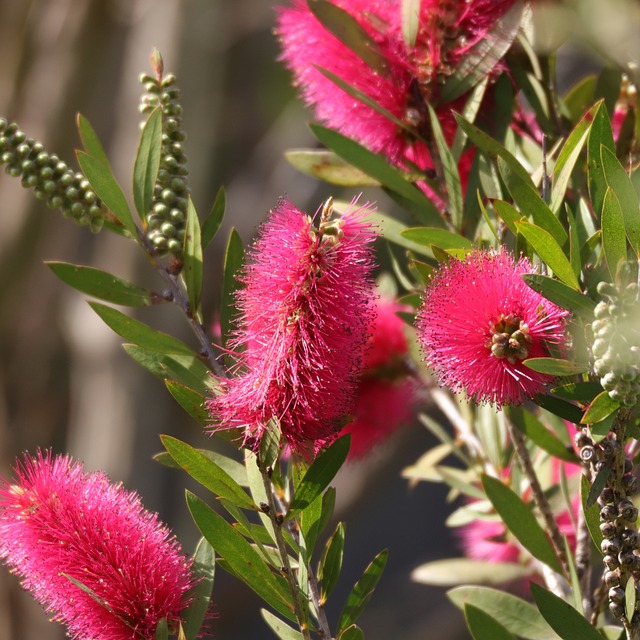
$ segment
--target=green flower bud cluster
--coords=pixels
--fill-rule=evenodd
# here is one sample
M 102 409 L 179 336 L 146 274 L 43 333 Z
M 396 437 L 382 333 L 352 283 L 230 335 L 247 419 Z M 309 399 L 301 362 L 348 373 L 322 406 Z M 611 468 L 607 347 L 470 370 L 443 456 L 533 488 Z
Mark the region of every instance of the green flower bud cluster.
M 161 161 L 155 188 L 151 210 L 146 217 L 146 235 L 158 254 L 163 255 L 168 253 L 176 257 L 182 257 L 189 190 L 187 179 L 188 172 L 187 161 L 183 146 L 185 135 L 182 129 L 182 107 L 179 102 L 181 93 L 175 86 L 176 78 L 174 74 L 169 74 L 160 79 L 143 73 L 140 79 L 146 91 L 141 100 L 140 111 L 145 114 L 157 107 L 162 108 L 162 138 Z
M 616 286 L 610 283 L 600 282 L 597 288 L 598 292 L 603 298 L 597 305 L 594 312 L 595 318 L 592 327 L 594 340 L 591 349 L 594 360 L 594 372 L 600 379 L 602 387 L 608 392 L 610 397 L 626 407 L 634 407 L 640 398 L 640 303 L 638 299 L 638 287 L 635 282 Z
M 0 164 L 4 164 L 6 172 L 13 177 L 20 177 L 23 188 L 32 188 L 37 199 L 46 201 L 48 207 L 60 209 L 65 217 L 71 218 L 81 225 L 90 225 L 93 231 L 99 230 L 107 213 L 107 209 L 91 188 L 89 183 L 81 173 L 75 173 L 57 155 L 47 153 L 42 144 L 30 138 L 14 123 L 9 123 L 4 119 L 0 119 Z

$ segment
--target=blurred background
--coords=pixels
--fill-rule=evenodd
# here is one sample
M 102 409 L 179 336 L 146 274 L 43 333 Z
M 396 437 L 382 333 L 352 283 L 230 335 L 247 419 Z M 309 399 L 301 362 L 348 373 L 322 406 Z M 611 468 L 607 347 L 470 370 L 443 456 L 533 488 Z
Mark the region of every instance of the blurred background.
M 224 225 L 205 255 L 205 318 L 213 324 L 224 246 L 231 225 L 249 242 L 271 206 L 285 193 L 301 208 L 313 212 L 328 194 L 351 198 L 294 171 L 283 158 L 284 149 L 315 145 L 306 123 L 310 116 L 295 97 L 287 72 L 277 63 L 273 3 L 256 0 L 0 0 L 0 114 L 19 123 L 23 130 L 74 166 L 74 149 L 79 143 L 74 121 L 78 110 L 90 120 L 103 142 L 120 183 L 129 188 L 138 135 L 139 73 L 150 72 L 149 53 L 154 45 L 163 53 L 166 72 L 176 72 L 183 102 L 192 194 L 201 218 L 207 214 L 220 184 L 227 188 L 228 206 Z M 212 444 L 166 393 L 161 383 L 127 357 L 118 338 L 94 315 L 83 298 L 56 279 L 42 261 L 58 260 L 91 265 L 153 288 L 160 285 L 134 244 L 105 232 L 95 235 L 48 209 L 3 172 L 0 176 L 0 474 L 9 475 L 16 454 L 39 447 L 68 452 L 140 493 L 144 503 L 172 527 L 187 550 L 193 550 L 198 536 L 184 504 L 185 474 L 161 468 L 151 457 L 160 450 L 159 433 L 169 433 L 199 447 Z M 455 555 L 456 542 L 443 523 L 447 510 L 444 491 L 434 484 L 410 488 L 400 471 L 433 444 L 424 428 L 415 423 L 364 463 L 349 465 L 337 479 L 339 501 L 335 518 L 346 520 L 345 570 L 327 609 L 333 624 L 353 583 L 376 553 L 387 546 L 390 551 L 388 567 L 361 624 L 369 640 L 466 639 L 462 615 L 449 604 L 443 591 L 410 582 L 410 569 L 425 561 Z M 213 637 L 219 640 L 258 640 L 272 636 L 259 617 L 259 600 L 243 585 L 218 571 L 214 591 Z M 65 636 L 3 566 L 0 570 L 0 640 L 54 640 Z M 137 317 L 194 344 L 179 311 L 169 306 L 138 311 Z M 393 206 L 383 199 L 379 208 L 388 210 Z M 364 196 L 380 200 L 379 191 Z M 211 496 L 191 486 L 205 500 Z

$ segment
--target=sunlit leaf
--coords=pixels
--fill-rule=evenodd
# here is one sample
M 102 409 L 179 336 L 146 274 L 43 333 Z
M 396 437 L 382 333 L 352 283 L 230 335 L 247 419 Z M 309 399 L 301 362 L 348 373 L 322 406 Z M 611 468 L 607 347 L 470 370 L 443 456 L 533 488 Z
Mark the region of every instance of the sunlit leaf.
M 195 640 L 200 632 L 206 614 L 208 610 L 212 592 L 215 572 L 215 552 L 207 540 L 201 537 L 193 557 L 194 562 L 192 571 L 198 581 L 189 594 L 190 602 L 187 608 L 182 613 L 185 640 Z
M 586 295 L 576 291 L 561 282 L 550 277 L 539 274 L 523 274 L 521 277 L 529 287 L 540 293 L 546 298 L 563 308 L 591 319 L 596 303 Z
M 202 290 L 203 274 L 203 259 L 200 223 L 194 206 L 191 198 L 189 196 L 187 210 L 187 215 L 184 242 L 184 267 L 182 272 L 182 276 L 185 284 L 192 313 L 197 315 L 199 313 Z
M 626 240 L 623 214 L 619 201 L 611 187 L 608 187 L 605 194 L 602 211 L 602 236 L 603 248 L 610 276 L 614 280 L 616 274 L 618 265 L 622 262 L 626 261 Z
M 587 140 L 588 160 L 588 185 L 593 209 L 597 212 L 601 211 L 607 186 L 602 161 L 601 146 L 603 145 L 613 153 L 615 153 L 615 145 L 610 121 L 605 104 L 600 102 L 596 109 Z
M 467 558 L 451 558 L 432 561 L 417 567 L 411 572 L 411 579 L 416 582 L 439 586 L 453 586 L 465 584 L 501 585 L 524 577 L 530 574 L 530 569 L 523 565 L 507 562 L 492 562 Z
M 318 569 L 318 578 L 321 584 L 320 599 L 321 606 L 324 604 L 336 585 L 341 572 L 343 558 L 345 538 L 345 524 L 341 522 L 327 542 Z
M 419 27 L 420 9 L 421 0 L 402 0 L 401 8 L 402 30 L 403 39 L 406 46 L 410 49 L 414 47 Z
M 303 640 L 303 635 L 298 631 L 294 629 L 265 609 L 261 609 L 261 614 L 266 623 L 280 640 Z
M 285 152 L 285 157 L 289 163 L 301 172 L 329 183 L 341 186 L 381 186 L 379 182 L 347 162 L 332 151 L 317 149 L 293 149 Z
M 162 111 L 160 107 L 156 107 L 149 116 L 142 130 L 134 165 L 133 180 L 133 187 L 134 203 L 140 217 L 144 219 L 150 211 L 161 158 L 162 136 Z
M 85 152 L 99 162 L 109 168 L 110 164 L 103 147 L 95 131 L 90 123 L 82 114 L 77 113 L 77 125 L 80 137 L 84 147 Z
M 428 246 L 435 245 L 442 249 L 461 248 L 470 248 L 474 245 L 470 240 L 456 233 L 439 228 L 427 227 L 413 227 L 401 231 L 402 237 L 418 244 Z
M 619 408 L 620 403 L 612 399 L 606 391 L 602 391 L 593 401 L 589 406 L 582 417 L 580 423 L 585 424 L 597 423 L 603 420 Z
M 515 636 L 509 632 L 506 628 L 485 612 L 469 604 L 465 604 L 464 611 L 468 626 L 474 640 L 516 640 Z
M 529 358 L 523 361 L 523 364 L 532 370 L 554 376 L 569 376 L 587 372 L 592 367 L 587 363 L 581 363 L 559 358 L 543 357 Z

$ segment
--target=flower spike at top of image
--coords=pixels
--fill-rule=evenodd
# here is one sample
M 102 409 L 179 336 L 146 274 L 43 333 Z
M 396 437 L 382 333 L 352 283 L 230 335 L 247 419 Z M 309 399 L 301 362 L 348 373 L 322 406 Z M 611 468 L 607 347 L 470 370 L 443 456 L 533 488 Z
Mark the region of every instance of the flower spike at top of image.
M 245 445 L 257 448 L 270 420 L 278 420 L 286 444 L 308 456 L 336 436 L 352 406 L 374 311 L 372 240 L 376 236 L 364 218 L 372 210 L 366 205 L 357 207 L 355 201 L 340 218 L 333 220 L 331 199 L 326 203 L 315 221 L 284 198 L 271 213 L 248 254 L 248 260 L 240 279 L 245 286 L 237 294 L 237 305 L 240 313 L 235 334 L 229 345 L 233 349 L 245 348 L 238 357 L 245 370 L 223 381 L 223 394 L 209 399 L 207 406 L 217 428 L 240 428 L 244 433 Z
M 427 360 L 442 384 L 456 392 L 465 391 L 468 397 L 476 401 L 494 403 L 499 409 L 503 405 L 519 404 L 543 391 L 544 387 L 553 380 L 551 376 L 533 371 L 523 364 L 524 359 L 549 356 L 549 348 L 552 344 L 561 350 L 567 345 L 566 321 L 568 313 L 528 287 L 520 276 L 536 271 L 529 260 L 523 257 L 517 260 L 506 250 L 495 252 L 475 250 L 460 261 L 453 259 L 441 266 L 426 287 L 417 320 L 419 339 Z
M 39 602 L 60 622 L 66 625 L 70 637 L 79 640 L 153 640 L 159 620 L 166 618 L 171 630 L 180 621 L 181 613 L 188 603 L 186 593 L 193 585 L 190 569 L 191 563 L 167 528 L 159 522 L 156 515 L 144 510 L 137 495 L 111 483 L 103 473 L 85 473 L 80 463 L 68 457 L 39 452 L 36 456 L 26 456 L 17 464 L 15 484 L 4 479 L 0 485 L 0 556 Z M 89 592 L 79 587 L 72 579 L 84 585 Z

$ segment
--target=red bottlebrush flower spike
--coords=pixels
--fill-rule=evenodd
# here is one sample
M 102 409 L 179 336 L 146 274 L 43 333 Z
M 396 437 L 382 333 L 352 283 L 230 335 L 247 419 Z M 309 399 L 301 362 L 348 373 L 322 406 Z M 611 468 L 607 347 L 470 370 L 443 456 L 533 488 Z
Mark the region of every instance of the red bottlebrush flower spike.
M 552 376 L 535 372 L 522 364 L 523 359 L 548 356 L 550 344 L 563 349 L 568 341 L 565 324 L 568 313 L 528 287 L 520 276 L 536 271 L 526 257 L 515 261 L 512 255 L 505 251 L 497 253 L 473 251 L 463 261 L 451 260 L 440 268 L 427 286 L 423 295 L 423 305 L 418 313 L 417 324 L 419 339 L 427 360 L 442 384 L 457 392 L 464 390 L 469 398 L 479 402 L 492 402 L 499 408 L 505 404 L 519 404 L 539 393 L 553 380 Z
M 450 76 L 471 47 L 484 38 L 500 17 L 514 4 L 515 0 L 423 0 L 420 4 L 419 26 L 414 46 L 408 46 L 403 39 L 401 0 L 334 0 L 334 4 L 353 16 L 376 44 L 385 64 L 382 70 L 372 68 L 323 26 L 311 11 L 306 0 L 292 0 L 290 6 L 279 8 L 276 32 L 280 38 L 282 51 L 281 58 L 292 73 L 306 103 L 313 108 L 318 119 L 347 136 L 354 138 L 372 151 L 382 153 L 391 160 L 402 165 L 408 160 L 422 169 L 432 168 L 432 162 L 426 145 L 376 110 L 351 96 L 318 70 L 317 66 L 329 71 L 368 97 L 425 138 L 431 135 L 426 103 L 434 105 L 447 138 L 451 143 L 456 127 L 450 108 L 461 108 L 465 97 L 447 105 L 438 100 L 440 83 Z
M 262 227 L 257 240 L 248 253 L 248 263 L 240 279 L 246 285 L 237 293 L 237 304 L 240 314 L 236 335 L 229 345 L 233 348 L 246 347 L 239 358 L 246 371 L 223 382 L 223 394 L 208 400 L 207 406 L 217 428 L 239 428 L 244 431 L 245 444 L 257 448 L 270 419 L 278 420 L 287 445 L 307 455 L 336 436 L 352 406 L 358 377 L 362 369 L 368 331 L 374 311 L 371 274 L 373 265 L 372 250 L 373 232 L 363 218 L 370 209 L 353 205 L 341 218 L 332 221 L 330 200 L 323 208 L 318 227 L 314 227 L 313 220 L 286 200 L 282 200 Z
M 190 569 L 191 564 L 168 529 L 159 522 L 156 515 L 144 510 L 136 494 L 111 483 L 103 473 L 84 474 L 81 464 L 66 456 L 39 453 L 34 457 L 25 456 L 16 468 L 17 481 L 14 485 L 5 479 L 0 486 L 0 556 L 39 602 L 60 622 L 67 626 L 70 637 L 79 640 L 153 640 L 159 620 L 166 618 L 170 627 L 178 622 L 186 603 L 185 595 L 193 585 Z M 66 576 L 73 578 L 87 587 L 101 603 L 81 589 Z

